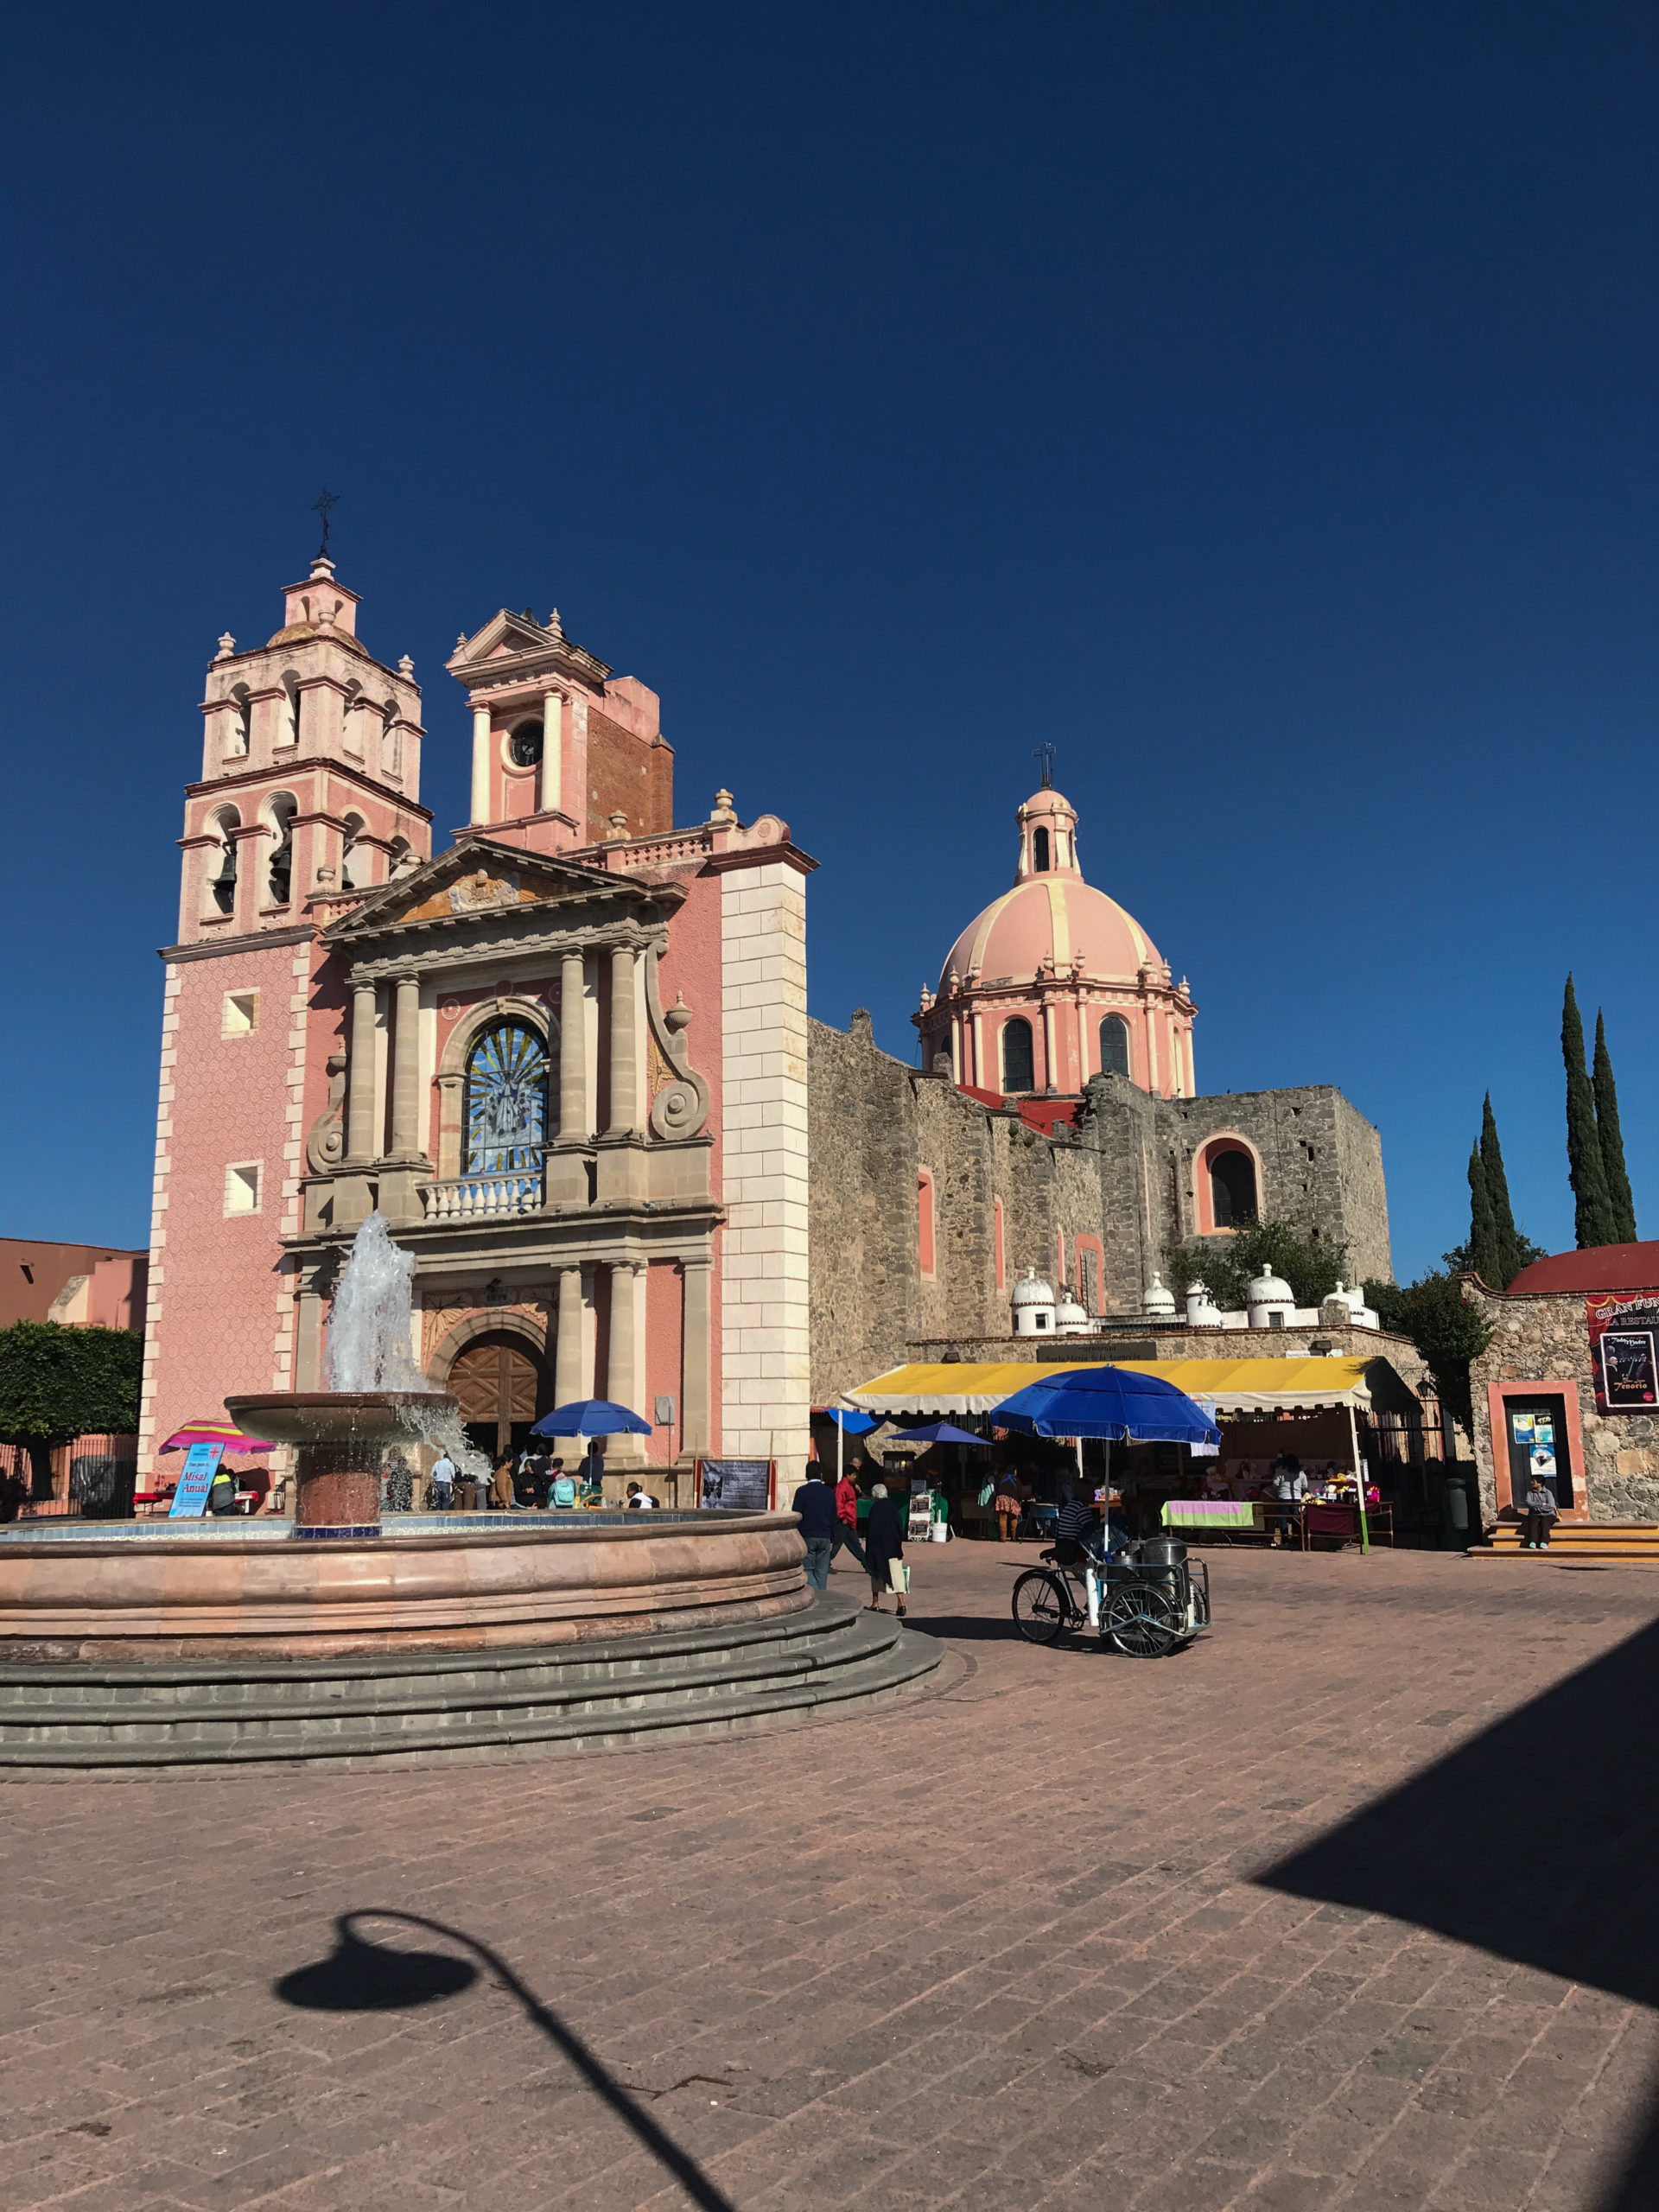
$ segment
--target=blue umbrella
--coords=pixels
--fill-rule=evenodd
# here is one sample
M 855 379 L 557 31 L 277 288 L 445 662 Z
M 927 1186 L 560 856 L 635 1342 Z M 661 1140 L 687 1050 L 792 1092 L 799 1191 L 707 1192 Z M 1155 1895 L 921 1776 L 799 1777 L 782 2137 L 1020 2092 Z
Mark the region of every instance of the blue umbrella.
M 834 1422 L 848 1435 L 861 1435 L 866 1433 L 878 1425 L 876 1420 L 867 1414 L 855 1410 L 829 1408 L 821 1409 L 824 1417 Z
M 604 1400 L 575 1401 L 553 1410 L 533 1425 L 531 1433 L 550 1436 L 592 1436 L 626 1433 L 646 1434 L 652 1433 L 652 1424 L 620 1404 Z
M 897 1442 L 913 1440 L 930 1443 L 960 1443 L 980 1448 L 991 1448 L 987 1439 L 965 1431 L 948 1422 L 940 1421 L 899 1432 L 892 1440 Z
M 1154 1441 L 1218 1444 L 1221 1432 L 1192 1398 L 1162 1378 L 1107 1366 L 1061 1372 L 1024 1387 L 992 1412 L 992 1421 L 1020 1433 L 1041 1437 L 1091 1437 L 1125 1441 Z

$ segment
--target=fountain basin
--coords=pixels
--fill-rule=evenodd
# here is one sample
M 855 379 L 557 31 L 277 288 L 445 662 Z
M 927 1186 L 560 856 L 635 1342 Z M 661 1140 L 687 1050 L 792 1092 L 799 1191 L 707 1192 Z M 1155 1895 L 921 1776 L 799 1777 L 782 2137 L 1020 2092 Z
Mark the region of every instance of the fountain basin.
M 344 1535 L 370 1538 L 379 1525 L 382 1464 L 386 1446 L 399 1440 L 413 1444 L 421 1433 L 423 1418 L 454 1413 L 454 1401 L 444 1392 L 387 1391 L 280 1393 L 230 1397 L 224 1402 L 232 1419 L 245 1433 L 299 1447 L 296 1479 L 296 1530 L 339 1540 Z
M 0 1531 L 0 1659 L 30 1662 L 326 1657 L 353 1653 L 526 1648 L 782 1618 L 811 1605 L 797 1518 L 791 1513 L 658 1512 L 523 1516 L 468 1526 L 469 1516 L 388 1522 L 369 1537 L 342 1536 L 327 1544 L 294 1541 L 282 1523 L 171 1534 L 166 1522 L 137 1524 L 118 1536 Z

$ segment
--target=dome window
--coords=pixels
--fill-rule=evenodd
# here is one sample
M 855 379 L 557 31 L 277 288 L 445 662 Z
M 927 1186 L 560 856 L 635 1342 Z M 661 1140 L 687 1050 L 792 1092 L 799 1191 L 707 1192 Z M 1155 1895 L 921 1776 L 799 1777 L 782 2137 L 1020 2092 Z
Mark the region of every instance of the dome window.
M 1039 826 L 1033 833 L 1033 865 L 1037 873 L 1047 873 L 1051 868 L 1051 849 L 1050 833 L 1046 827 Z
M 1021 1016 L 1008 1020 L 1002 1027 L 1001 1043 L 1002 1070 L 1002 1090 L 1005 1094 L 1032 1091 L 1034 1087 L 1034 1054 L 1032 1023 Z
M 1101 1020 L 1099 1031 L 1100 1064 L 1102 1074 L 1115 1073 L 1127 1077 L 1130 1075 L 1129 1036 L 1127 1022 L 1119 1015 L 1109 1014 Z

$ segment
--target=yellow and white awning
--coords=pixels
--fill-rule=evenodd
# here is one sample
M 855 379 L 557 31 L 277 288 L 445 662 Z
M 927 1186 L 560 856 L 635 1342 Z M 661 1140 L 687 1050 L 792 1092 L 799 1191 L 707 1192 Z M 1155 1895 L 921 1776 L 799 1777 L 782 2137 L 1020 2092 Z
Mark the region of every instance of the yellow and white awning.
M 1069 1371 L 1111 1365 L 1162 1379 L 1222 1414 L 1246 1412 L 1291 1413 L 1341 1408 L 1365 1411 L 1370 1405 L 1366 1359 L 1347 1357 L 1290 1358 L 1134 1360 L 1111 1362 L 1084 1357 L 1062 1362 L 924 1363 L 904 1364 L 844 1394 L 846 1402 L 872 1414 L 939 1415 L 989 1413 L 1020 1389 L 1034 1382 L 1053 1379 Z

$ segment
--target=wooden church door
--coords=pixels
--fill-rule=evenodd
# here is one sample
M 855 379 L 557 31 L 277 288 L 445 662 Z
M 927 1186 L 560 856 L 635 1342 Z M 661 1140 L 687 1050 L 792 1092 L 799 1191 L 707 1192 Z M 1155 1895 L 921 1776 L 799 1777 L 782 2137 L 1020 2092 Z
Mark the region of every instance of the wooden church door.
M 524 1446 L 539 1410 L 540 1364 L 519 1339 L 505 1336 L 481 1338 L 462 1350 L 450 1370 L 447 1387 L 459 1406 L 461 1421 L 474 1444 L 492 1456 Z

